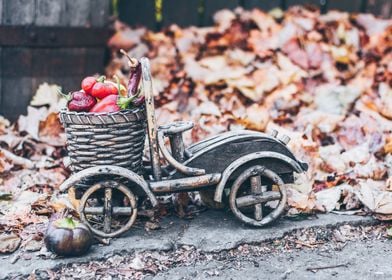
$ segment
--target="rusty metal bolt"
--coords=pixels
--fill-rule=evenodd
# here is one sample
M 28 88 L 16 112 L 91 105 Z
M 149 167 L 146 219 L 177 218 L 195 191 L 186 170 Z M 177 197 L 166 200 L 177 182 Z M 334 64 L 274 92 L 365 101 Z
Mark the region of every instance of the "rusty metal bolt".
M 278 134 L 278 131 L 274 129 L 272 129 L 270 133 L 270 136 L 276 138 Z
M 290 137 L 286 135 L 282 135 L 279 140 L 286 145 L 288 144 L 291 139 Z

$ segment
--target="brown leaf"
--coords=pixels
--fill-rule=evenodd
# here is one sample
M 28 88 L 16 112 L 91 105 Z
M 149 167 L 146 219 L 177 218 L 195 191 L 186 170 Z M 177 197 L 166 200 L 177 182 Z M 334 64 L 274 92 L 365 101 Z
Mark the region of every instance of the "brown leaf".
M 47 118 L 48 114 L 48 109 L 44 107 L 36 108 L 29 106 L 27 109 L 27 116 L 20 116 L 18 120 L 18 127 L 19 131 L 25 131 L 29 133 L 34 139 L 39 140 L 39 130 L 40 122 L 45 120 Z
M 390 136 L 387 140 L 384 146 L 384 151 L 385 153 L 389 153 L 392 154 L 392 137 Z
M 54 112 L 51 112 L 47 117 L 47 118 L 39 123 L 39 139 L 43 142 L 47 143 L 53 146 L 64 146 L 65 144 L 65 137 L 64 130 L 59 120 L 58 114 Z
M 245 128 L 258 131 L 264 131 L 268 123 L 269 119 L 269 115 L 266 109 L 263 107 L 256 104 L 253 104 L 253 105 L 247 108 L 246 111 L 246 115 L 242 117 L 242 118 L 238 120 L 238 123 L 242 124 Z
M 160 222 L 154 222 L 148 221 L 146 222 L 144 227 L 146 231 L 157 230 L 161 228 L 161 227 L 159 223 Z
M 4 233 L 0 235 L 0 253 L 7 254 L 12 253 L 17 250 L 21 243 L 21 238 L 14 234 L 8 234 Z
M 117 22 L 115 26 L 117 30 L 115 34 L 110 38 L 108 42 L 108 46 L 112 48 L 117 50 L 122 49 L 128 50 L 130 49 L 136 45 L 141 42 L 141 36 L 143 36 L 146 31 L 144 30 L 146 29 L 138 29 L 134 30 L 124 25 Z
M 9 158 L 5 157 L 4 153 L 0 150 L 0 173 L 4 173 L 10 170 L 13 166 L 10 161 Z

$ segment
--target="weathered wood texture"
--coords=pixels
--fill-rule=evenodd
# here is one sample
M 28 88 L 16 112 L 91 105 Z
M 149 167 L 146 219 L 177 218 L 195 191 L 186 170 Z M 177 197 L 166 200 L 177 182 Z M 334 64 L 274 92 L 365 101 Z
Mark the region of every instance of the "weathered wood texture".
M 133 1 L 125 0 L 118 0 L 118 6 L 119 16 L 118 14 L 120 20 L 129 24 L 136 24 L 148 27 L 149 28 L 156 28 L 155 15 L 155 9 L 154 0 Z
M 272 0 L 268 1 L 258 0 L 246 0 L 244 4 L 244 8 L 247 9 L 260 8 L 260 7 L 265 10 L 269 10 L 274 8 L 276 7 L 280 7 L 281 3 L 281 0 Z
M 203 18 L 202 25 L 211 25 L 213 22 L 213 16 L 216 12 L 217 11 L 223 9 L 233 9 L 239 6 L 240 2 L 237 0 L 214 0 L 210 1 L 206 0 L 208 1 L 204 1 L 204 6 L 202 18 Z
M 172 0 L 164 0 L 163 3 L 162 12 L 165 16 L 163 18 L 162 22 L 164 26 L 169 25 L 173 23 L 177 24 L 181 26 L 186 25 L 199 25 L 200 22 L 199 17 L 198 9 L 199 5 L 199 0 L 188 0 L 184 1 Z
M 62 86 L 64 92 L 78 89 L 83 76 L 103 71 L 105 60 L 105 37 L 109 34 L 102 31 L 107 24 L 110 10 L 110 0 L 0 0 L 0 51 L 0 114 L 14 120 L 21 114 L 25 113 L 32 96 L 41 82 L 55 83 Z
M 142 82 L 146 101 L 147 127 L 150 155 L 151 167 L 152 165 L 154 179 L 158 181 L 161 179 L 162 174 L 160 162 L 159 149 L 157 139 L 157 128 L 155 115 L 154 100 L 153 90 L 152 77 L 150 63 L 148 58 L 143 57 L 140 61 L 142 68 Z
M 162 9 L 161 13 L 162 19 L 157 20 L 155 10 L 154 0 L 119 0 L 118 10 L 120 19 L 125 22 L 132 25 L 143 25 L 152 28 L 158 28 L 167 26 L 171 24 L 176 24 L 182 26 L 188 26 L 192 25 L 203 26 L 211 25 L 213 22 L 213 16 L 216 11 L 223 9 L 234 9 L 237 7 L 242 7 L 246 9 L 259 8 L 267 11 L 276 7 L 280 7 L 284 9 L 294 5 L 312 5 L 320 8 L 323 13 L 330 9 L 336 9 L 351 12 L 368 12 L 379 15 L 386 18 L 391 17 L 392 11 L 392 0 L 185 0 L 178 1 L 176 0 L 162 0 Z
M 392 15 L 392 1 L 390 0 L 369 0 L 367 1 L 366 10 L 372 13 L 378 14 L 383 17 L 388 18 L 390 18 Z

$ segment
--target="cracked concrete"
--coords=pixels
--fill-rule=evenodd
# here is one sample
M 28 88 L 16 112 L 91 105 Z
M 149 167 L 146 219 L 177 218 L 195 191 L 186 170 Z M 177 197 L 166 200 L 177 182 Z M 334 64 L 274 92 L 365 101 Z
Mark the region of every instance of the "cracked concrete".
M 85 262 L 105 258 L 119 252 L 127 252 L 155 250 L 160 251 L 172 250 L 183 245 L 193 246 L 197 249 L 208 252 L 213 252 L 231 249 L 243 244 L 257 243 L 273 239 L 277 239 L 292 231 L 297 229 L 317 227 L 334 227 L 343 224 L 373 224 L 378 222 L 372 218 L 368 217 L 328 214 L 297 221 L 282 219 L 270 226 L 265 228 L 252 228 L 244 225 L 237 220 L 229 213 L 210 210 L 203 213 L 191 220 L 186 220 L 175 217 L 167 217 L 163 219 L 161 223 L 162 229 L 155 231 L 147 232 L 140 226 L 130 230 L 124 237 L 112 240 L 110 246 L 94 245 L 89 254 L 81 257 L 68 258 L 43 259 L 38 257 L 33 253 L 30 254 L 31 259 L 19 259 L 15 264 L 11 264 L 11 260 L 15 257 L 13 255 L 1 257 L 2 269 L 0 271 L 0 279 L 4 278 L 11 275 L 21 275 L 29 274 L 34 270 L 52 268 L 58 265 L 63 265 L 69 263 Z

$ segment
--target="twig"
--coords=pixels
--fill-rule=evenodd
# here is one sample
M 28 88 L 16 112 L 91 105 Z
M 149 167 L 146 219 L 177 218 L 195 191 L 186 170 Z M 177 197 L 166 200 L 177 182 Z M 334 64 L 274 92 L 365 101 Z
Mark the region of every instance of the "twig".
M 24 167 L 29 169 L 33 169 L 35 166 L 35 165 L 31 160 L 18 156 L 7 150 L 0 148 L 0 153 L 1 153 L 8 159 L 14 163 L 14 164 L 23 166 Z
M 349 263 L 345 263 L 347 264 L 342 264 L 327 266 L 314 267 L 310 267 L 306 269 L 307 271 L 316 272 L 319 270 L 328 269 L 336 268 L 341 267 L 347 267 Z
M 15 253 L 17 254 L 13 256 L 10 262 L 12 264 L 14 264 L 20 259 L 21 255 L 20 253 Z
M 296 244 L 304 246 L 309 248 L 313 248 L 317 245 L 313 245 L 301 242 L 302 241 L 295 241 Z
M 331 257 L 333 256 L 324 254 L 320 253 L 317 253 L 317 255 L 328 258 L 333 258 Z

